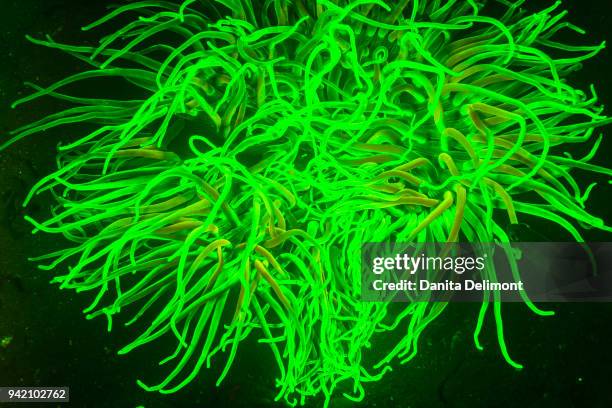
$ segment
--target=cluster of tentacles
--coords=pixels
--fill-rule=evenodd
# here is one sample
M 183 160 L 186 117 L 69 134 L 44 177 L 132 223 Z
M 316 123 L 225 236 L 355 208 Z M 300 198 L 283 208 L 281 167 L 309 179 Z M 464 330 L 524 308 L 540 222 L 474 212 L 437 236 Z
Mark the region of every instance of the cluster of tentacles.
M 175 338 L 176 346 L 161 363 L 174 366 L 156 386 L 140 383 L 145 389 L 173 393 L 192 381 L 204 366 L 224 364 L 218 383 L 225 377 L 247 336 L 267 345 L 278 365 L 278 396 L 293 405 L 320 394 L 328 402 L 338 386 L 348 399 L 363 399 L 363 382 L 379 380 L 395 360 L 406 362 L 416 355 L 418 335 L 445 308 L 445 303 L 406 303 L 394 314 L 389 304 L 360 301 L 360 249 L 364 242 L 509 242 L 506 226 L 525 216 L 545 218 L 566 228 L 577 241 L 582 239 L 576 225 L 610 229 L 584 209 L 593 185 L 580 187 L 571 172 L 584 170 L 611 176 L 611 171 L 590 163 L 602 138 L 598 138 L 588 156 L 579 159 L 563 152 L 570 144 L 588 142 L 597 127 L 609 123 L 595 97 L 570 86 L 564 79 L 604 46 L 570 46 L 554 41 L 558 30 L 583 32 L 566 21 L 557 4 L 534 14 L 523 9 L 521 1 L 496 0 L 484 6 L 472 0 L 375 1 L 233 0 L 171 2 L 157 0 L 132 2 L 116 9 L 84 30 L 136 16 L 94 46 L 60 44 L 49 38 L 31 42 L 65 51 L 93 66 L 46 88 L 39 87 L 16 105 L 49 95 L 74 106 L 17 130 L 0 149 L 32 134 L 63 125 L 94 124 L 94 131 L 60 143 L 57 171 L 38 182 L 26 200 L 46 191 L 57 201 L 47 221 L 31 220 L 36 230 L 63 235 L 72 246 L 38 258 L 43 268 L 55 271 L 61 287 L 96 294 L 86 316 L 107 316 L 109 331 L 116 318 L 142 330 L 121 354 L 165 336 Z M 65 91 L 83 82 L 114 77 L 120 87 L 132 86 L 138 100 L 75 96 Z M 483 300 L 474 335 L 475 343 L 491 306 L 503 357 L 516 367 L 505 346 L 498 295 L 490 292 Z M 377 340 L 392 333 L 398 341 L 390 351 L 376 349 Z M 540 314 L 547 314 L 528 301 L 527 305 Z M 489 9 L 497 18 L 483 16 Z

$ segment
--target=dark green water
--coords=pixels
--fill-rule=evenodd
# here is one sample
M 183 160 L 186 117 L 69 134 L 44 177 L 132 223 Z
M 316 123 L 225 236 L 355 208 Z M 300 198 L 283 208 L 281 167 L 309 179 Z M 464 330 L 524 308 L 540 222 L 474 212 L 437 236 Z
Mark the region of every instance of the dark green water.
M 0 155 L 0 338 L 11 338 L 0 349 L 0 386 L 70 386 L 72 407 L 135 407 L 141 404 L 147 407 L 247 407 L 270 406 L 274 395 L 273 383 L 276 367 L 263 348 L 245 346 L 222 387 L 214 388 L 214 373 L 203 371 L 198 379 L 178 394 L 167 396 L 146 393 L 135 384 L 136 377 L 156 378 L 159 355 L 149 348 L 123 357 L 117 356 L 116 351 L 133 337 L 129 330 L 119 328 L 109 335 L 104 320 L 85 321 L 81 311 L 88 303 L 88 299 L 49 285 L 50 274 L 35 268 L 28 257 L 47 252 L 59 244 L 53 236 L 31 235 L 20 204 L 31 185 L 53 168 L 57 142 L 71 135 L 55 131 L 28 138 Z M 483 338 L 484 352 L 475 351 L 471 336 L 478 308 L 476 304 L 452 304 L 422 335 L 418 356 L 408 366 L 397 367 L 380 382 L 366 385 L 367 398 L 362 407 L 608 407 L 612 404 L 612 303 L 551 305 L 558 315 L 546 318 L 537 317 L 520 304 L 504 305 L 506 339 L 513 357 L 526 366 L 522 371 L 513 370 L 501 357 L 491 322 L 487 325 Z M 16 110 L 9 109 L 10 102 L 27 92 L 21 82 L 28 80 L 48 84 L 82 68 L 81 64 L 60 53 L 32 45 L 24 40 L 25 33 L 39 37 L 49 33 L 59 41 L 78 43 L 90 41 L 92 37 L 80 31 L 80 27 L 103 13 L 105 1 L 0 0 L 0 126 L 2 137 L 10 130 L 58 109 L 57 101 L 46 99 Z M 587 29 L 593 42 L 612 39 L 612 3 L 604 0 L 567 1 L 572 21 Z M 596 84 L 600 97 L 606 105 L 612 105 L 611 52 L 606 51 L 587 64 L 574 81 L 586 86 L 592 82 Z M 611 219 L 609 188 L 595 189 L 590 202 L 594 214 Z M 609 136 L 597 156 L 598 162 L 611 167 L 612 141 Z M 567 238 L 556 230 L 533 225 L 533 229 L 553 241 Z M 27 211 L 36 218 L 46 213 L 46 203 L 42 197 Z M 611 237 L 599 232 L 586 232 L 587 240 L 611 241 Z M 524 240 L 537 239 L 531 231 L 520 231 Z M 351 403 L 338 398 L 332 406 L 349 407 Z M 612 136 L 612 128 L 603 131 Z

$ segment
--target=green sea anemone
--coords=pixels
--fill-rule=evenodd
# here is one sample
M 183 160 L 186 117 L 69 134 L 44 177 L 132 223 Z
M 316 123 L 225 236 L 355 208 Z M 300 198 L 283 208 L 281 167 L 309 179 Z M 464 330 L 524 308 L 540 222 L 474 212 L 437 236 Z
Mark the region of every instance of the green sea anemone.
M 593 186 L 580 186 L 573 173 L 585 171 L 611 176 L 612 171 L 590 163 L 602 139 L 599 135 L 588 155 L 579 159 L 565 152 L 575 144 L 590 142 L 597 128 L 612 122 L 602 112 L 593 88 L 588 94 L 571 86 L 565 79 L 605 46 L 567 46 L 556 39 L 560 31 L 584 32 L 566 21 L 558 3 L 536 13 L 524 9 L 522 1 L 431 0 L 386 2 L 375 0 L 231 0 L 132 1 L 82 29 L 87 30 L 128 21 L 94 46 L 60 44 L 51 39 L 28 38 L 33 43 L 62 50 L 91 65 L 91 70 L 80 72 L 47 87 L 29 84 L 35 92 L 15 103 L 14 107 L 47 95 L 72 106 L 14 131 L 0 146 L 0 150 L 35 133 L 70 124 L 87 124 L 91 131 L 64 140 L 58 147 L 57 170 L 36 183 L 23 205 L 38 193 L 51 194 L 55 203 L 46 221 L 28 218 L 36 231 L 63 235 L 66 248 L 37 258 L 41 269 L 53 271 L 59 287 L 93 294 L 87 318 L 106 317 L 109 331 L 116 320 L 134 328 L 135 338 L 120 354 L 167 337 L 177 342 L 160 363 L 170 366 L 164 379 L 139 381 L 144 390 L 174 393 L 199 376 L 206 381 L 202 367 L 221 366 L 217 384 L 227 375 L 247 336 L 267 345 L 278 366 L 277 397 L 295 405 L 319 395 L 328 403 L 338 388 L 350 400 L 364 399 L 364 383 L 379 380 L 397 362 L 405 363 L 416 355 L 420 333 L 444 310 L 446 303 L 390 303 L 361 301 L 360 247 L 366 242 L 511 242 L 505 226 L 530 217 L 545 218 L 567 230 L 578 241 L 583 241 L 578 227 L 610 228 L 584 208 Z M 499 293 L 486 292 L 473 334 L 476 345 L 485 318 L 493 316 L 503 358 L 517 369 L 504 341 Z M 111 78 L 128 98 L 103 98 Z M 70 93 L 82 84 L 100 82 L 100 94 Z M 386 335 L 396 339 L 393 347 L 379 352 L 377 345 Z M 537 307 L 525 296 L 526 304 L 539 315 L 552 314 Z

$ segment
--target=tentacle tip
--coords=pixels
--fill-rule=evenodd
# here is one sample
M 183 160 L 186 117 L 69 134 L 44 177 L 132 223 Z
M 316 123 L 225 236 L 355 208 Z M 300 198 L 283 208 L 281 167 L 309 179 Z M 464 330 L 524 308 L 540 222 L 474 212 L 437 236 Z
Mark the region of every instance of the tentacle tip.
M 151 387 L 147 385 L 143 382 L 141 380 L 137 379 L 136 382 L 137 385 L 146 391 L 151 391 L 153 390 L 152 387 Z

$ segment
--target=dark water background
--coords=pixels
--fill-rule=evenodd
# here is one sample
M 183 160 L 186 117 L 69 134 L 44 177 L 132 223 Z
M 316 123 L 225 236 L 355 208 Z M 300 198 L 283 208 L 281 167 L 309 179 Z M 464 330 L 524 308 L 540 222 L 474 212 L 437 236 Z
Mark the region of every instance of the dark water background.
M 154 381 L 162 373 L 155 367 L 160 355 L 150 348 L 118 357 L 115 352 L 132 338 L 130 331 L 118 327 L 109 335 L 104 319 L 86 321 L 81 312 L 90 299 L 48 284 L 50 273 L 38 270 L 26 258 L 46 252 L 61 244 L 57 238 L 39 234 L 32 236 L 20 204 L 31 185 L 54 168 L 55 147 L 61 138 L 70 138 L 69 130 L 32 136 L 0 154 L 0 339 L 9 335 L 13 340 L 0 350 L 0 386 L 71 386 L 71 407 L 135 407 L 140 404 L 150 407 L 255 407 L 271 405 L 275 392 L 273 386 L 276 369 L 270 356 L 254 345 L 243 347 L 228 377 L 219 388 L 215 388 L 213 372 L 203 371 L 197 380 L 177 394 L 169 396 L 146 393 L 135 384 L 136 377 Z M 397 367 L 380 382 L 366 385 L 367 399 L 360 407 L 612 407 L 612 304 L 547 304 L 558 313 L 555 317 L 537 318 L 522 304 L 508 304 L 503 307 L 506 338 L 512 356 L 526 367 L 519 372 L 506 364 L 500 354 L 492 322 L 488 321 L 482 339 L 485 350 L 479 353 L 473 346 L 472 333 L 479 304 L 453 304 L 428 327 L 421 339 L 418 356 L 405 367 Z M 10 103 L 29 91 L 21 84 L 26 80 L 47 85 L 84 67 L 62 53 L 29 44 L 24 38 L 25 33 L 41 38 L 50 33 L 56 40 L 72 43 L 92 41 L 98 34 L 81 32 L 79 28 L 103 14 L 106 2 L 81 0 L 0 0 L 0 138 L 8 131 L 58 109 L 57 100 L 44 99 L 16 110 L 10 110 Z M 605 0 L 566 1 L 573 22 L 587 29 L 591 41 L 612 40 L 612 2 Z M 606 105 L 612 104 L 611 53 L 606 51 L 588 63 L 574 81 L 585 87 L 592 82 L 596 83 L 599 95 Z M 546 223 L 535 223 L 517 232 L 522 240 L 563 240 L 567 237 Z M 590 203 L 593 213 L 611 220 L 609 187 L 595 188 Z M 599 163 L 610 166 L 612 128 L 607 128 L 608 138 L 596 159 Z M 27 210 L 35 218 L 44 216 L 46 203 L 42 198 Z M 596 231 L 585 233 L 587 240 L 611 241 L 610 236 Z M 340 398 L 334 401 L 333 407 L 348 407 L 354 405 Z M 588 184 L 591 180 L 589 175 L 580 182 Z M 311 406 L 319 406 L 321 401 L 313 400 Z M 549 4 L 545 0 L 527 3 Z

